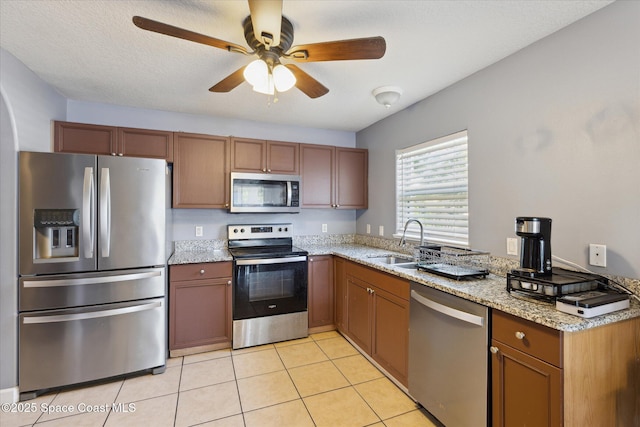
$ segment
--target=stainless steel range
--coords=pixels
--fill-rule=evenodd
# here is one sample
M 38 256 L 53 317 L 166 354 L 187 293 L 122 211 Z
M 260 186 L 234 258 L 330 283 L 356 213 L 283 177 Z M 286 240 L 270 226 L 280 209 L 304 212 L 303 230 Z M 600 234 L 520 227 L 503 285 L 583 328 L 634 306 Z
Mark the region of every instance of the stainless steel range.
M 234 349 L 305 337 L 308 335 L 307 286 L 308 275 L 307 252 L 292 245 L 293 229 L 290 223 L 278 224 L 241 224 L 228 226 L 228 249 L 234 259 L 233 296 L 233 345 Z

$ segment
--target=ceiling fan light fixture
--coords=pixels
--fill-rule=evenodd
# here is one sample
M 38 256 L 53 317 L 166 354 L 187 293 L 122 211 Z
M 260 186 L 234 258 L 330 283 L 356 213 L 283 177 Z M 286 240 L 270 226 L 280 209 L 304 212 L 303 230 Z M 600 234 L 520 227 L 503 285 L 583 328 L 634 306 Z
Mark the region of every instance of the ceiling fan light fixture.
M 392 104 L 398 101 L 403 92 L 401 88 L 396 86 L 384 86 L 373 90 L 372 93 L 378 103 L 382 105 L 386 108 L 390 108 Z
M 250 85 L 254 86 L 267 86 L 268 82 L 268 77 L 269 73 L 267 63 L 261 59 L 256 59 L 246 66 L 243 75 L 245 79 Z
M 274 67 L 272 72 L 273 76 L 273 80 L 276 88 L 279 92 L 284 92 L 292 88 L 296 83 L 296 78 L 292 72 L 288 68 L 281 64 L 279 64 Z
M 253 90 L 256 92 L 268 95 L 274 95 L 275 91 L 274 79 L 272 74 L 269 72 L 265 79 L 258 84 L 253 85 Z

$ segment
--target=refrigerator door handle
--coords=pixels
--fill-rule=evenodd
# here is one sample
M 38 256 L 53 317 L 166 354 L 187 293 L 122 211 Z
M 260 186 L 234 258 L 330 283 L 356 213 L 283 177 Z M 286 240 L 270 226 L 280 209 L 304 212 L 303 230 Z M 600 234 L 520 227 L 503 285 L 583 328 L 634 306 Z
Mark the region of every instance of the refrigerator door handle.
M 23 320 L 23 324 L 36 324 L 60 322 L 74 321 L 81 320 L 121 315 L 144 311 L 162 307 L 162 302 L 157 301 L 151 303 L 121 308 L 84 313 L 41 316 L 37 316 L 31 317 L 25 316 Z
M 23 280 L 23 288 L 59 287 L 62 286 L 69 286 L 86 285 L 121 282 L 132 280 L 138 280 L 151 278 L 161 276 L 163 272 L 159 270 L 157 271 L 110 276 L 104 276 L 84 278 L 72 279 L 37 280 Z
M 109 257 L 110 253 L 110 247 L 111 215 L 110 179 L 109 168 L 102 168 L 101 172 L 100 195 L 100 235 L 101 257 Z
M 94 215 L 93 211 L 94 185 L 94 180 L 93 167 L 85 167 L 84 173 L 83 192 L 82 238 L 83 240 L 85 258 L 93 258 L 94 238 L 94 226 L 93 221 Z

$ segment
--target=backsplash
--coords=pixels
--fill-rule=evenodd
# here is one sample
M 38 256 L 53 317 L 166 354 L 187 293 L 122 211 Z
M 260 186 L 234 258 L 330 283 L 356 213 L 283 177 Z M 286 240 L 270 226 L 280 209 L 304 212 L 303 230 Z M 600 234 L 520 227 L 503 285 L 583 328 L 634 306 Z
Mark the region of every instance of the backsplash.
M 413 246 L 409 244 L 403 247 L 398 246 L 398 240 L 365 235 L 349 234 L 323 234 L 319 235 L 293 236 L 293 245 L 302 247 L 310 245 L 320 245 L 327 246 L 336 245 L 355 244 L 362 245 L 384 249 L 389 251 L 409 254 L 413 254 Z M 225 249 L 227 246 L 227 239 L 202 239 L 198 240 L 183 240 L 174 242 L 174 252 L 195 251 L 209 251 Z M 506 273 L 519 266 L 519 261 L 515 259 L 495 256 L 491 255 L 489 269 L 491 273 L 499 276 L 506 277 Z M 616 276 L 606 276 L 610 279 L 622 285 L 637 295 L 640 295 L 640 279 L 634 279 Z

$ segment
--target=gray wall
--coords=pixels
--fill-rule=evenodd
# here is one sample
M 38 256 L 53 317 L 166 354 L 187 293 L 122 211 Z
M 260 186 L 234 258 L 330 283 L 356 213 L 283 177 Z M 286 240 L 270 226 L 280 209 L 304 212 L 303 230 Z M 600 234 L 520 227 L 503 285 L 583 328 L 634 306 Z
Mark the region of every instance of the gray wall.
M 469 134 L 470 242 L 472 247 L 489 251 L 496 256 L 506 256 L 506 237 L 514 237 L 515 216 L 547 216 L 552 218 L 552 254 L 587 267 L 589 243 L 607 244 L 607 267 L 588 267 L 597 272 L 640 279 L 640 79 L 640 2 L 619 1 L 414 105 L 357 133 L 357 146 L 369 149 L 369 188 L 369 210 L 358 213 L 357 234 L 364 234 L 368 223 L 374 231 L 382 224 L 389 238 L 395 227 L 394 150 L 465 129 Z
M 51 146 L 51 119 L 66 119 L 66 100 L 42 81 L 13 56 L 4 50 L 0 49 L 0 223 L 0 392 L 0 400 L 4 401 L 13 399 L 11 388 L 17 384 L 17 224 L 16 216 L 17 196 L 17 150 L 49 151 Z

